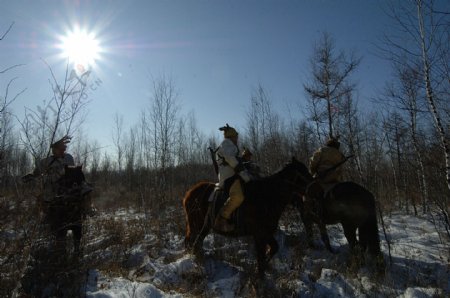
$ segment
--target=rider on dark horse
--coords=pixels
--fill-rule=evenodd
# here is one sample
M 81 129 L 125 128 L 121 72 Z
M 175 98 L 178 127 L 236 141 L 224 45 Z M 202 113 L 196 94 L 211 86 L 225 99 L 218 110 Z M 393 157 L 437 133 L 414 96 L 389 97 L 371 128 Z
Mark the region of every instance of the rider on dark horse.
M 308 211 L 312 211 L 314 203 L 317 203 L 317 199 L 322 198 L 333 186 L 342 181 L 342 164 L 346 161 L 346 157 L 339 151 L 340 143 L 336 137 L 330 137 L 327 141 L 325 146 L 322 147 L 315 151 L 313 155 L 310 159 L 310 164 L 309 168 L 311 173 L 318 183 L 310 186 L 306 195 L 305 207 L 306 207 Z
M 224 132 L 224 139 L 220 145 L 216 153 L 216 158 L 218 166 L 218 179 L 219 177 L 218 187 L 229 193 L 229 197 L 220 211 L 215 221 L 214 228 L 223 232 L 230 232 L 234 230 L 234 225 L 229 221 L 232 213 L 241 205 L 244 200 L 244 195 L 242 187 L 242 184 L 250 180 L 249 174 L 245 168 L 240 157 L 238 145 L 238 132 L 227 124 L 227 125 L 218 129 Z
M 340 143 L 337 138 L 332 137 L 327 140 L 326 145 L 316 150 L 310 160 L 310 171 L 314 178 L 318 178 L 323 185 L 326 186 L 330 184 L 336 184 L 342 180 L 342 167 L 340 166 L 335 168 L 331 171 L 328 171 L 345 160 L 345 156 L 341 152 L 339 149 L 340 147 Z
M 51 145 L 51 149 L 52 155 L 39 161 L 36 165 L 33 173 L 27 175 L 22 178 L 25 183 L 33 179 L 42 178 L 42 192 L 38 198 L 41 201 L 45 217 L 45 222 L 49 223 L 52 234 L 54 234 L 58 243 L 62 243 L 66 235 L 67 230 L 71 229 L 75 238 L 75 251 L 79 250 L 82 229 L 81 220 L 82 213 L 91 210 L 86 210 L 86 206 L 82 206 L 83 202 L 82 198 L 86 197 L 93 189 L 89 184 L 83 181 L 76 186 L 67 181 L 66 173 L 67 167 L 74 167 L 74 157 L 66 152 L 67 146 L 71 139 L 70 135 L 64 137 Z M 69 205 L 69 196 L 76 204 Z M 68 220 L 75 222 L 67 222 Z

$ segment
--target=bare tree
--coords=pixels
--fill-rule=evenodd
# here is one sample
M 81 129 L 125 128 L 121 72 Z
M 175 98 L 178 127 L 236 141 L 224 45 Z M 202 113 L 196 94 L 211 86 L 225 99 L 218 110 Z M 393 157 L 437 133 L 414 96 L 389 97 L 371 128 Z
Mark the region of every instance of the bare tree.
M 98 173 L 99 172 L 100 162 L 101 153 L 100 146 L 97 140 L 95 140 L 92 145 L 93 149 L 91 154 L 90 171 L 91 178 L 94 183 L 96 182 Z
M 450 188 L 450 146 L 448 138 L 448 130 L 444 126 L 442 118 L 445 113 L 445 109 L 440 107 L 441 100 L 444 106 L 448 106 L 450 81 L 449 71 L 450 46 L 448 42 L 449 34 L 449 3 L 440 8 L 436 9 L 433 1 L 411 0 L 409 1 L 393 2 L 388 13 L 398 23 L 396 28 L 401 35 L 401 39 L 393 33 L 384 37 L 386 48 L 382 49 L 394 63 L 401 64 L 408 63 L 411 68 L 419 70 L 422 75 L 422 81 L 429 110 L 439 137 L 445 159 L 445 173 L 448 190 Z
M 177 120 L 180 107 L 178 101 L 178 97 L 173 80 L 169 77 L 163 75 L 158 78 L 153 80 L 152 85 L 152 95 L 150 99 L 150 103 L 147 120 L 149 135 L 148 139 L 153 147 L 153 167 L 158 170 L 159 175 L 155 175 L 155 186 L 160 194 L 159 203 L 165 200 L 167 191 L 171 190 L 168 179 L 169 175 L 168 168 L 174 165 L 174 152 Z
M 387 153 L 390 158 L 390 163 L 393 176 L 393 182 L 396 196 L 394 201 L 399 202 L 399 207 L 402 207 L 402 203 L 404 202 L 408 211 L 408 204 L 406 192 L 407 188 L 406 177 L 406 167 L 407 161 L 405 160 L 407 155 L 405 148 L 406 146 L 407 129 L 403 119 L 399 113 L 393 112 L 394 113 L 389 113 L 383 121 L 383 127 L 385 135 L 385 139 L 387 144 Z
M 139 147 L 138 163 L 141 167 L 149 170 L 152 166 L 151 147 L 152 149 L 150 134 L 150 126 L 148 118 L 149 118 L 147 111 L 142 111 L 139 118 L 139 123 L 137 124 L 138 128 L 138 149 Z
M 428 187 L 422 149 L 424 147 L 421 145 L 424 135 L 418 128 L 420 123 L 424 121 L 423 117 L 419 118 L 426 112 L 426 105 L 425 98 L 421 82 L 420 72 L 414 67 L 405 63 L 406 64 L 394 64 L 394 68 L 396 72 L 395 78 L 386 88 L 386 96 L 389 101 L 389 105 L 398 111 L 405 114 L 405 120 L 408 127 L 410 139 L 414 149 L 414 158 L 410 159 L 410 163 L 415 165 L 419 177 L 420 195 L 424 213 L 427 209 Z
M 247 137 L 250 149 L 252 150 L 256 160 L 264 167 L 264 172 L 270 172 L 279 167 L 281 162 L 286 158 L 281 150 L 282 135 L 281 131 L 282 127 L 278 114 L 274 111 L 269 93 L 260 83 L 256 88 L 253 89 L 250 99 L 250 106 L 247 115 Z
M 0 169 L 1 175 L 0 182 L 5 185 L 5 180 L 8 176 L 7 174 L 9 166 L 13 161 L 10 159 L 15 141 L 12 137 L 13 132 L 12 127 L 12 121 L 13 117 L 8 108 L 20 95 L 26 91 L 26 87 L 18 91 L 12 91 L 13 87 L 13 84 L 18 77 L 14 77 L 9 80 L 5 87 L 4 95 L 0 95 Z M 21 63 L 16 65 L 10 66 L 0 71 L 0 75 L 4 75 L 10 71 L 22 65 Z M 0 42 L 8 35 L 14 24 L 13 21 L 6 31 L 1 35 Z
M 116 113 L 114 116 L 114 125 L 112 134 L 113 142 L 115 146 L 117 158 L 117 169 L 120 173 L 122 169 L 122 164 L 124 152 L 124 146 L 123 137 L 124 139 L 123 130 L 123 116 Z
M 298 121 L 291 119 L 289 125 L 286 130 L 286 137 L 288 141 L 288 146 L 290 149 L 289 156 L 296 156 L 298 159 L 307 163 L 310 157 L 316 149 L 318 144 L 316 143 L 316 139 L 314 135 L 314 127 L 312 127 L 310 122 L 305 119 Z
M 163 75 L 153 81 L 153 94 L 151 100 L 151 105 L 149 110 L 149 114 L 151 133 L 153 139 L 154 153 L 154 166 L 165 170 L 173 161 L 172 147 L 173 148 L 177 119 L 179 111 L 178 96 L 172 79 Z
M 86 72 L 79 75 L 67 65 L 66 66 L 64 77 L 61 83 L 59 83 L 51 67 L 44 61 L 48 67 L 51 75 L 49 82 L 53 92 L 53 96 L 47 103 L 45 100 L 42 106 L 37 106 L 36 109 L 26 108 L 24 120 L 19 120 L 21 127 L 21 138 L 24 145 L 36 160 L 49 155 L 50 153 L 50 144 L 54 142 L 59 136 L 73 134 L 80 126 L 84 121 L 85 117 L 84 110 L 89 101 L 87 91 L 87 83 L 90 72 Z
M 134 176 L 136 163 L 137 149 L 137 143 L 138 145 L 137 136 L 137 127 L 131 127 L 126 137 L 125 146 L 125 171 L 126 177 L 128 184 L 129 189 L 132 190 L 135 184 L 134 181 Z
M 197 125 L 197 123 L 194 112 L 190 112 L 186 117 L 180 118 L 177 127 L 176 147 L 177 165 L 198 164 L 206 163 L 205 156 L 204 152 L 207 147 L 205 142 L 206 138 L 200 131 Z
M 357 173 L 357 177 L 350 177 L 356 180 L 359 179 L 364 185 L 365 183 L 363 176 L 361 161 L 361 133 L 362 129 L 357 106 L 353 98 L 353 93 L 346 93 L 340 102 L 339 109 L 339 113 L 340 115 L 338 124 L 339 126 L 340 135 L 346 145 L 349 154 L 355 157 L 349 160 L 349 164 L 352 169 L 351 173 Z
M 336 53 L 334 39 L 325 31 L 320 40 L 315 44 L 312 56 L 310 60 L 311 70 L 311 78 L 309 82 L 304 84 L 304 89 L 311 100 L 314 113 L 313 117 L 319 127 L 322 120 L 323 111 L 325 111 L 326 119 L 328 126 L 328 136 L 334 136 L 334 119 L 336 116 L 336 109 L 339 100 L 353 91 L 356 86 L 350 82 L 350 76 L 360 63 L 361 59 L 352 52 L 348 55 L 343 51 Z

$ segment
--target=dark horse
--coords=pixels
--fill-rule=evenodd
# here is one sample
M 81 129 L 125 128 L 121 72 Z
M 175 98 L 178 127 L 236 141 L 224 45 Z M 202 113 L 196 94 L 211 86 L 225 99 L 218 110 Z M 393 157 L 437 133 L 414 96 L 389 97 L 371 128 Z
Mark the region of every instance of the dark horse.
M 378 230 L 375 199 L 372 193 L 363 187 L 353 182 L 342 182 L 335 185 L 325 193 L 319 183 L 311 177 L 311 181 L 307 188 L 306 195 L 306 201 L 300 200 L 299 208 L 306 231 L 309 243 L 312 244 L 312 222 L 318 224 L 321 233 L 321 237 L 328 250 L 332 251 L 328 235 L 326 229 L 326 225 L 331 224 L 341 223 L 347 240 L 352 251 L 358 244 L 362 250 L 367 251 L 373 256 L 381 256 L 379 235 Z M 306 204 L 311 204 L 310 208 L 305 208 Z M 357 239 L 356 232 L 358 229 L 359 242 Z
M 83 183 L 85 179 L 81 166 L 65 166 L 65 174 L 61 177 L 57 183 L 57 195 L 52 201 L 48 203 L 47 210 L 47 219 L 50 225 L 51 232 L 55 236 L 58 249 L 64 251 L 65 247 L 65 238 L 68 230 L 72 230 L 74 241 L 74 250 L 77 255 L 80 250 L 80 244 L 82 236 L 82 223 L 85 210 L 85 198 L 81 192 Z
M 304 191 L 305 183 L 304 178 L 309 172 L 304 165 L 293 158 L 291 162 L 287 164 L 278 172 L 270 176 L 249 182 L 244 185 L 245 200 L 239 208 L 240 218 L 239 226 L 232 233 L 220 233 L 229 236 L 253 236 L 257 257 L 258 274 L 263 277 L 268 261 L 278 252 L 278 244 L 274 236 L 278 226 L 278 222 L 285 207 L 294 198 L 293 194 Z M 201 182 L 191 188 L 186 194 L 183 200 L 183 204 L 186 216 L 186 229 L 185 246 L 194 250 L 195 253 L 201 253 L 204 239 L 211 229 L 214 217 L 214 213 L 208 200 L 215 187 L 215 183 Z

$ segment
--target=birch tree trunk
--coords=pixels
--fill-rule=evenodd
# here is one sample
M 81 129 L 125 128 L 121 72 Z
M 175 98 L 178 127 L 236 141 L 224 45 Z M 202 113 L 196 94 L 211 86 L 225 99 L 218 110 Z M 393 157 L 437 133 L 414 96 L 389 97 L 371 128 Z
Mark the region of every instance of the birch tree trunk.
M 433 89 L 430 76 L 431 71 L 431 67 L 428 49 L 429 49 L 426 39 L 423 11 L 423 4 L 422 0 L 416 0 L 417 10 L 417 15 L 419 24 L 420 40 L 422 58 L 423 70 L 424 82 L 425 80 L 426 96 L 430 110 L 432 114 L 435 125 L 440 137 L 441 146 L 444 148 L 445 162 L 446 176 L 447 186 L 450 191 L 450 149 L 444 128 L 435 103 L 435 99 L 433 93 Z

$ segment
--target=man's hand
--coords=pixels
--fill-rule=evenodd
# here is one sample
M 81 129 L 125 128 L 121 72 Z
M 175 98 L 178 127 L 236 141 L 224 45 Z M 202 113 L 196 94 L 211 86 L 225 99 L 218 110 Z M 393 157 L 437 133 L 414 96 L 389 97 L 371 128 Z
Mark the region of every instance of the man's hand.
M 245 170 L 245 167 L 243 163 L 239 163 L 234 169 L 235 173 L 239 173 Z

